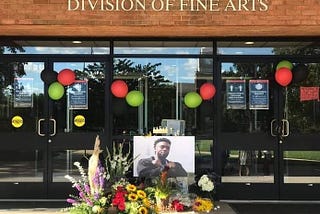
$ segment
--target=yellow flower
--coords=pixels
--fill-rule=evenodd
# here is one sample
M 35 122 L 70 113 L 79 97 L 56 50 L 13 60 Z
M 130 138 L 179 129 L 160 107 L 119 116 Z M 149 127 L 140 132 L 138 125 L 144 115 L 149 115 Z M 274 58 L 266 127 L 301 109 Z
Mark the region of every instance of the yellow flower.
M 138 210 L 138 213 L 141 214 L 148 214 L 148 211 L 146 207 L 141 206 Z
M 130 192 L 135 192 L 137 188 L 136 186 L 132 184 L 128 184 L 126 187 L 126 190 Z
M 143 205 L 147 207 L 147 208 L 151 207 L 152 204 L 148 198 L 144 198 L 143 200 L 142 198 Z
M 137 195 L 140 196 L 138 197 L 142 199 L 146 198 L 146 193 L 142 190 L 137 190 Z
M 128 196 L 129 201 L 132 201 L 133 202 L 138 200 L 138 195 L 134 193 L 130 193 Z
M 193 207 L 195 211 L 202 212 L 208 212 L 212 210 L 213 208 L 213 204 L 211 200 L 210 199 L 206 199 L 198 197 L 197 199 L 196 197 L 195 203 Z

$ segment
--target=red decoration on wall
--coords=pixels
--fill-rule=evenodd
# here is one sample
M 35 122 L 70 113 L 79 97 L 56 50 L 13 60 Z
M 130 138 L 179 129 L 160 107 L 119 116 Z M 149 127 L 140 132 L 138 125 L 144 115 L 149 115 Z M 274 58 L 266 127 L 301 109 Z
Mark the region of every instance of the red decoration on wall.
M 214 85 L 211 83 L 205 83 L 201 85 L 200 90 L 200 94 L 203 100 L 208 100 L 214 97 L 215 93 L 216 93 L 216 89 Z
M 126 97 L 126 96 L 128 92 L 128 87 L 125 81 L 121 80 L 115 80 L 111 85 L 111 91 L 114 96 L 119 98 L 123 98 Z
M 57 79 L 62 85 L 67 86 L 73 84 L 75 80 L 75 75 L 74 71 L 73 71 L 70 69 L 65 69 L 61 70 L 58 74 Z
M 319 87 L 300 87 L 300 101 L 317 100 L 319 101 Z
M 287 68 L 282 68 L 278 69 L 275 73 L 275 78 L 278 84 L 280 84 L 280 85 L 285 87 L 286 86 L 290 84 L 292 80 L 293 76 L 291 70 Z

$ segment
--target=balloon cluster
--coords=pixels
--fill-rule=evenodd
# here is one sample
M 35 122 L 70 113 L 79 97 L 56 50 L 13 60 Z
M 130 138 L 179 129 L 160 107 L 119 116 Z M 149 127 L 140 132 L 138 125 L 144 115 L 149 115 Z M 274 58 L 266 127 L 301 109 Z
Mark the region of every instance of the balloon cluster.
M 136 90 L 131 90 L 133 91 L 128 92 L 128 87 L 125 81 L 121 80 L 115 80 L 111 85 L 111 91 L 114 96 L 118 98 L 125 98 L 127 103 L 131 106 L 133 107 L 137 107 L 141 105 L 142 104 L 144 100 L 144 96 L 143 95 L 140 91 Z
M 54 71 L 46 69 L 44 69 L 40 74 L 42 81 L 49 85 L 48 92 L 49 97 L 54 100 L 58 100 L 62 98 L 65 92 L 64 86 L 67 86 L 73 84 L 75 80 L 75 72 L 70 69 L 63 69 L 58 73 Z
M 308 70 L 306 65 L 302 64 L 298 64 L 294 66 L 293 65 L 292 63 L 286 60 L 283 60 L 278 63 L 276 67 L 275 78 L 276 82 L 280 85 L 285 87 L 289 85 L 292 82 L 297 83 L 302 81 L 306 79 L 308 75 Z
M 199 91 L 200 93 L 200 94 L 196 92 L 189 92 L 185 95 L 184 100 L 185 105 L 190 108 L 195 108 L 199 106 L 202 102 L 204 100 L 209 100 L 214 97 L 214 96 L 216 92 L 215 86 L 211 83 L 207 83 L 209 82 L 202 84 Z

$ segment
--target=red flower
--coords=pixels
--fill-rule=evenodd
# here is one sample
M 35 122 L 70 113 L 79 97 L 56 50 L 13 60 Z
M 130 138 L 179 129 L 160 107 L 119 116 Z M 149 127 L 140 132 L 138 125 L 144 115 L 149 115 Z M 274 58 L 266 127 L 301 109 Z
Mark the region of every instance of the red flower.
M 125 210 L 125 196 L 127 193 L 124 189 L 123 187 L 117 187 L 117 189 L 113 199 L 112 200 L 112 205 L 117 206 L 117 208 L 121 211 Z
M 172 202 L 172 207 L 173 207 L 175 211 L 179 212 L 184 211 L 184 207 L 183 204 L 180 203 L 179 200 L 175 200 L 173 201 Z

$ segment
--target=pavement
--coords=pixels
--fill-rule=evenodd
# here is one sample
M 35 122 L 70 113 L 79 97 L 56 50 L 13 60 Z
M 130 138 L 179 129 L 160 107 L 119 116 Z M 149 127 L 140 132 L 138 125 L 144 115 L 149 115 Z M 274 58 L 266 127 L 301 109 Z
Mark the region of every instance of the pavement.
M 5 208 L 0 208 L 0 214 L 44 214 L 44 213 L 49 214 L 58 213 L 62 214 L 62 208 L 17 208 L 11 207 L 13 208 L 7 207 Z M 236 214 L 236 212 L 226 203 L 216 202 L 215 204 L 215 208 L 214 213 L 221 214 Z

